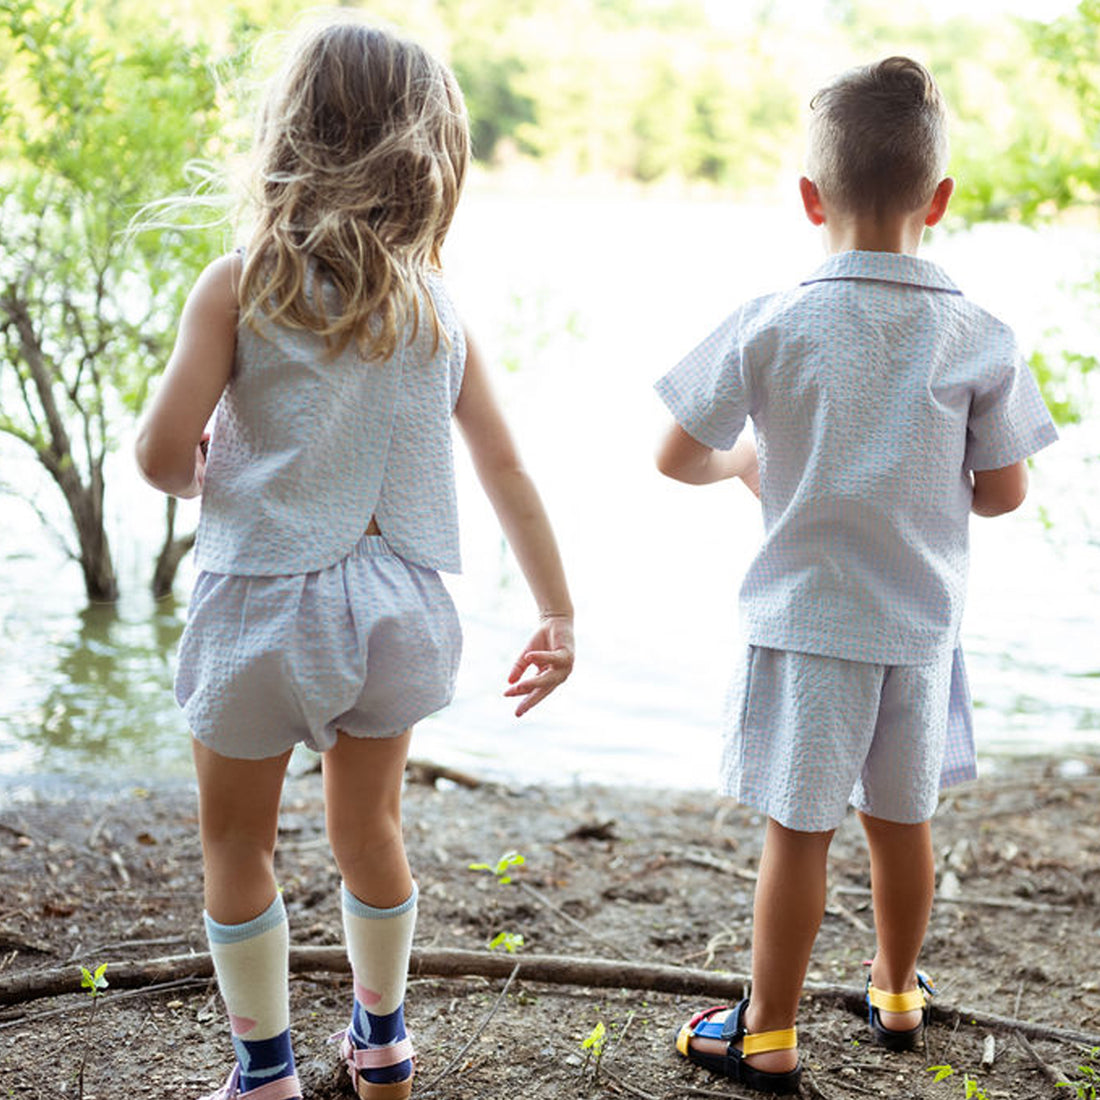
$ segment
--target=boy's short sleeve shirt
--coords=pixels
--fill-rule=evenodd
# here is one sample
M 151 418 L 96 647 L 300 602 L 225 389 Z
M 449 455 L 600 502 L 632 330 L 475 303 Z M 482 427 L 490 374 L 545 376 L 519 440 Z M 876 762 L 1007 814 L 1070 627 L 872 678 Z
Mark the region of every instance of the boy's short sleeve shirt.
M 746 303 L 657 383 L 656 389 L 682 428 L 709 448 L 730 449 L 751 417 L 760 457 L 765 539 L 742 585 L 741 602 L 750 644 L 885 664 L 915 664 L 936 660 L 957 643 L 965 595 L 972 471 L 1010 466 L 1052 442 L 1057 433 L 1009 328 L 966 299 L 939 267 L 917 257 L 893 253 L 844 252 L 831 258 L 799 288 Z

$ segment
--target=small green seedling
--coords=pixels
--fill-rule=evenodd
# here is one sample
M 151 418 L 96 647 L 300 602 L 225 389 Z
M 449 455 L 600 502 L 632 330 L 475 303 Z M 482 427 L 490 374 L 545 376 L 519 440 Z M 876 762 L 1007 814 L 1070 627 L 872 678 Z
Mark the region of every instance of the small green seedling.
M 581 1044 L 581 1048 L 585 1051 L 586 1065 L 589 1057 L 594 1058 L 594 1077 L 598 1078 L 600 1062 L 604 1052 L 607 1034 L 605 1025 L 602 1021 L 598 1021 L 595 1026 Z
M 1074 1094 L 1077 1100 L 1098 1100 L 1100 1085 L 1100 1073 L 1094 1065 L 1080 1064 L 1077 1069 L 1083 1080 L 1072 1083 L 1064 1081 L 1058 1082 L 1055 1087 L 1071 1088 L 1075 1090 Z M 1100 1047 L 1095 1047 L 1089 1051 L 1087 1057 L 1090 1061 L 1095 1062 L 1100 1058 Z
M 965 1100 L 989 1100 L 986 1092 L 981 1088 L 977 1082 L 967 1074 L 964 1074 L 964 1083 L 965 1089 L 964 1096 Z
M 969 1073 L 964 1073 L 964 1100 L 988 1100 L 988 1096 L 975 1079 L 970 1077 Z M 928 1066 L 926 1071 L 934 1074 L 933 1082 L 938 1083 L 954 1075 L 956 1071 L 950 1064 Z
M 101 995 L 103 990 L 107 988 L 109 984 L 104 976 L 108 963 L 104 963 L 92 971 L 85 967 L 81 967 L 82 980 L 81 987 L 89 992 L 89 996 L 94 999 Z
M 512 882 L 512 876 L 508 873 L 511 868 L 522 865 L 526 862 L 524 856 L 516 851 L 512 850 L 503 854 L 494 865 L 487 863 L 473 863 L 468 865 L 468 869 L 478 871 L 485 870 L 495 875 L 500 885 L 506 885 Z
M 108 963 L 103 963 L 93 971 L 81 965 L 81 988 L 86 990 L 91 1000 L 91 1005 L 85 1029 L 85 1035 L 90 1028 L 93 1020 L 98 999 L 109 984 L 104 976 Z M 85 1043 L 77 1078 L 78 1088 L 78 1100 L 83 1100 L 84 1094 L 84 1075 L 89 1052 L 89 1042 Z
M 515 953 L 516 950 L 524 945 L 524 939 L 523 935 L 506 931 L 502 931 L 495 936 L 488 944 L 489 948 L 492 950 L 502 947 L 509 953 Z

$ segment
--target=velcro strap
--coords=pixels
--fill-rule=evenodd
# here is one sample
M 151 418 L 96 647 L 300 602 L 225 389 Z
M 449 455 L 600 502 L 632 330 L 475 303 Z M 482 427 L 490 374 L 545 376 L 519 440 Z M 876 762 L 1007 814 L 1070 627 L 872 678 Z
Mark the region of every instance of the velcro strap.
M 883 1011 L 899 1013 L 921 1010 L 925 1007 L 925 996 L 920 988 L 899 994 L 886 992 L 869 985 L 868 996 L 871 1005 Z
M 753 1034 L 745 1034 L 742 1041 L 742 1052 L 746 1056 L 781 1050 L 795 1049 L 797 1045 L 796 1028 L 782 1029 Z
M 301 1087 L 296 1076 L 292 1074 L 247 1091 L 238 1093 L 239 1100 L 291 1100 L 301 1097 L 302 1093 Z
M 676 1042 L 676 1048 L 681 1055 L 688 1056 L 689 1042 L 693 1033 L 690 1023 L 682 1026 L 678 1034 Z
M 382 1068 L 396 1065 L 413 1057 L 414 1051 L 410 1038 L 406 1037 L 393 1044 L 384 1046 L 349 1050 L 346 1054 L 348 1061 L 358 1069 Z

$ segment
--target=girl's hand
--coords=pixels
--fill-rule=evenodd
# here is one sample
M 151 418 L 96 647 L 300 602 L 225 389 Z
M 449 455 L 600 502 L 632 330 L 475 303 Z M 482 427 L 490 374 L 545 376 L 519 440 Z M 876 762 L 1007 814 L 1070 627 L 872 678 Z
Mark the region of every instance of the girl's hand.
M 210 433 L 204 432 L 201 441 L 196 447 L 195 460 L 195 469 L 193 481 L 187 489 L 177 494 L 182 499 L 190 499 L 201 495 L 204 484 Z
M 511 669 L 507 679 L 512 686 L 505 690 L 504 696 L 523 697 L 515 712 L 519 718 L 543 699 L 570 676 L 574 660 L 573 617 L 566 615 L 548 615 Z M 533 665 L 537 670 L 534 675 L 522 679 L 524 672 Z

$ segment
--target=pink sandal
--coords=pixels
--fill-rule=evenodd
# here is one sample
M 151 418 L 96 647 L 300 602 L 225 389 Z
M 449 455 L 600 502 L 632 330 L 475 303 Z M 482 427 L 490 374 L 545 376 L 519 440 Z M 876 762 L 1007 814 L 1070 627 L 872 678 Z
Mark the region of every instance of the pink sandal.
M 224 1085 L 216 1092 L 201 1100 L 243 1100 L 298 1100 L 303 1094 L 296 1075 L 286 1076 L 245 1092 L 240 1090 L 240 1064 L 233 1069 Z
M 380 1047 L 361 1049 L 355 1047 L 346 1031 L 332 1038 L 341 1040 L 341 1056 L 346 1060 L 351 1081 L 359 1100 L 408 1100 L 412 1090 L 413 1073 L 403 1080 L 390 1083 L 377 1083 L 369 1081 L 360 1075 L 360 1070 L 385 1068 L 406 1061 L 414 1061 L 415 1054 L 411 1041 L 407 1036 L 395 1043 Z

